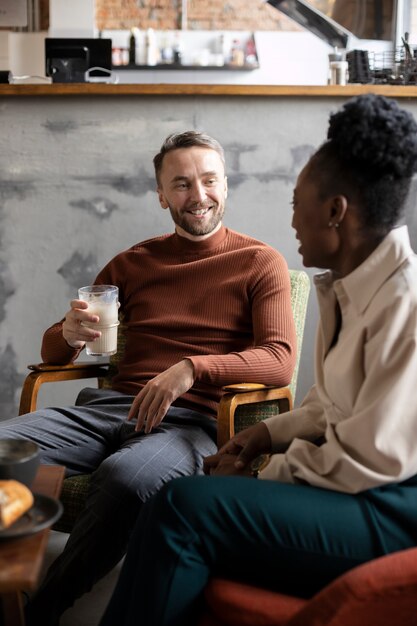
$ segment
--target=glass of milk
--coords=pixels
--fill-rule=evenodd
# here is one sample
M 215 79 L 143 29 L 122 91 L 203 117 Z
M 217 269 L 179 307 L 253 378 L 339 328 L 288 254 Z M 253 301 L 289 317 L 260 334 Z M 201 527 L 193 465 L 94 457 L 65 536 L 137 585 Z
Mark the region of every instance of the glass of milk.
M 93 285 L 82 287 L 78 291 L 79 299 L 88 303 L 88 312 L 98 316 L 99 320 L 97 323 L 83 322 L 84 326 L 96 329 L 101 332 L 101 336 L 94 341 L 86 343 L 86 354 L 94 356 L 109 356 L 117 352 L 118 311 L 118 287 L 111 285 Z

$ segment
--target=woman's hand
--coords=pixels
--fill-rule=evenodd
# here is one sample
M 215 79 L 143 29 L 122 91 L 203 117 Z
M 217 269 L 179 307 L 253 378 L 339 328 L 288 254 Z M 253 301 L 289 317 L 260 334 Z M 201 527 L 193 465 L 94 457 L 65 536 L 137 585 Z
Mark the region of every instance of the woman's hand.
M 204 474 L 213 474 L 219 465 L 228 462 L 223 459 L 224 456 L 232 456 L 234 465 L 237 471 L 246 469 L 255 458 L 262 454 L 266 454 L 271 452 L 271 439 L 268 429 L 264 423 L 260 422 L 240 432 L 231 439 L 214 455 L 209 456 L 204 459 Z
M 218 464 L 210 470 L 210 475 L 215 476 L 253 476 L 251 469 L 249 465 L 240 470 L 236 466 L 236 461 L 237 457 L 234 455 L 228 454 L 224 454 L 220 456 Z

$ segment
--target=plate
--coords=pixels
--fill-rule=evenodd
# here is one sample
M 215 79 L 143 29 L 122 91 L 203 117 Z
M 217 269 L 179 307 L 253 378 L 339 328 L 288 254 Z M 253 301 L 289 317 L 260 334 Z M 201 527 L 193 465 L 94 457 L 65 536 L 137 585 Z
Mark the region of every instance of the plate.
M 6 529 L 0 530 L 0 540 L 7 539 L 16 539 L 34 534 L 52 525 L 61 515 L 63 511 L 63 506 L 60 501 L 44 495 L 38 494 L 34 494 L 34 502 L 31 508 L 10 526 Z

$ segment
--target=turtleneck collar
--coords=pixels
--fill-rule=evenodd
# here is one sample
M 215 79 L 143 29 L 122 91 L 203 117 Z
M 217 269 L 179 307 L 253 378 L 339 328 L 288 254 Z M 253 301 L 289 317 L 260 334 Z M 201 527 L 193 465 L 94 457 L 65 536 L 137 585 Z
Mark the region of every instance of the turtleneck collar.
M 227 229 L 223 226 L 211 236 L 203 240 L 195 241 L 189 239 L 181 236 L 176 232 L 172 235 L 172 240 L 175 247 L 178 251 L 187 254 L 199 254 L 209 252 L 218 247 L 225 239 L 227 235 Z

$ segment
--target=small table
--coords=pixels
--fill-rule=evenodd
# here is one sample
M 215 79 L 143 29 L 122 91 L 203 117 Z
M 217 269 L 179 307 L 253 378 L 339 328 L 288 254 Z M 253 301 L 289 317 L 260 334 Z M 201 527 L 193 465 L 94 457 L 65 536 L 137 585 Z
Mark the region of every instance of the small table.
M 0 542 L 0 596 L 3 608 L 4 626 L 24 626 L 25 622 L 21 590 L 35 590 L 38 582 L 51 528 L 47 528 L 27 537 Z M 39 469 L 36 477 L 32 485 L 33 492 L 56 498 L 60 496 L 65 470 L 64 466 L 50 466 L 42 465 Z

